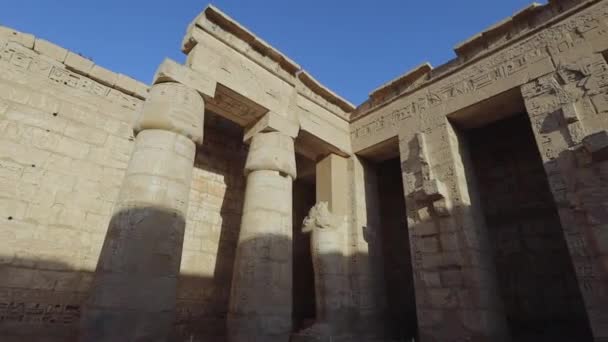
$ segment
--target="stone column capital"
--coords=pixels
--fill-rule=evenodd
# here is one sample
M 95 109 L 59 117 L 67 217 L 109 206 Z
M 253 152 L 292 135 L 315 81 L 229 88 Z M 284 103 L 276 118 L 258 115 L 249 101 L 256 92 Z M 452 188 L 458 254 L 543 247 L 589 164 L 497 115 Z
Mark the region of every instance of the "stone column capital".
M 187 137 L 197 144 L 202 144 L 203 138 L 204 108 L 204 101 L 201 95 L 195 90 L 185 85 L 175 82 L 167 82 L 163 83 L 154 84 L 150 89 L 148 97 L 143 106 L 142 111 L 135 125 L 135 129 L 137 132 L 149 129 L 158 129 L 170 131 Z
M 296 169 L 294 142 L 293 138 L 280 132 L 261 132 L 254 135 L 251 140 L 251 143 L 245 167 L 245 173 L 249 174 L 250 172 L 264 170 L 277 171 L 289 175 L 292 179 L 296 179 L 297 174 Z

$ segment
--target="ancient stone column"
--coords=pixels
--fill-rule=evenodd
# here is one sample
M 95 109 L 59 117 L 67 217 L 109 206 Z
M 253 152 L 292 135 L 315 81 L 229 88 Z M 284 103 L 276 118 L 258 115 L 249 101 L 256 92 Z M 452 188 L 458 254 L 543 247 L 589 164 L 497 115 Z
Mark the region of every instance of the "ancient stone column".
M 228 336 L 230 342 L 287 342 L 291 333 L 292 317 L 292 183 L 296 176 L 296 170 L 293 138 L 279 132 L 260 132 L 253 136 L 245 168 L 247 179 L 241 227 L 235 261 L 228 318 Z
M 203 100 L 197 92 L 177 83 L 161 83 L 152 87 L 138 123 L 135 146 L 101 252 L 92 289 L 82 319 L 80 340 L 84 342 L 153 341 L 165 341 L 172 326 L 186 217 L 195 152 L 195 142 L 202 142 L 204 106 Z

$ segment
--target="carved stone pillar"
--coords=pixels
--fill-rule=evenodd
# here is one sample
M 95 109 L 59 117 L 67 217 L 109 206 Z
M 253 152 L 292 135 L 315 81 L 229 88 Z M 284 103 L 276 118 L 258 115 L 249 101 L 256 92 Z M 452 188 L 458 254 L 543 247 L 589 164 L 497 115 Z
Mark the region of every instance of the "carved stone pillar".
M 499 296 L 488 237 L 473 186 L 471 168 L 463 141 L 449 124 L 434 126 L 430 134 L 409 131 L 404 126 L 400 135 L 400 147 L 411 250 L 419 334 L 420 341 L 509 341 L 503 306 Z
M 608 87 L 605 81 L 608 77 L 608 65 L 601 54 L 594 54 L 583 49 L 574 49 L 571 55 L 560 56 L 561 61 L 557 73 L 544 76 L 522 86 L 521 90 L 560 219 L 590 324 L 594 341 L 608 341 L 608 147 L 608 120 L 605 115 L 608 110 Z
M 230 342 L 287 342 L 291 333 L 292 317 L 292 183 L 296 176 L 296 170 L 293 138 L 279 132 L 260 132 L 253 136 L 245 168 L 247 179 L 241 227 L 235 260 L 228 319 L 228 336 Z
M 177 83 L 163 83 L 152 86 L 148 99 L 144 105 L 133 152 L 101 252 L 92 289 L 82 319 L 81 342 L 112 341 L 165 341 L 172 325 L 175 306 L 176 289 L 181 259 L 184 232 L 192 172 L 195 156 L 195 142 L 202 142 L 203 129 L 204 101 L 197 92 Z

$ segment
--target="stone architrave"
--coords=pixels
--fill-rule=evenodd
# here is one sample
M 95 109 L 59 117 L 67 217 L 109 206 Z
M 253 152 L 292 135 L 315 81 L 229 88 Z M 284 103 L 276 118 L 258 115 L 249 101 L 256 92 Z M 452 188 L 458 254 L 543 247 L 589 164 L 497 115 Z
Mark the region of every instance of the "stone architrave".
M 228 341 L 233 342 L 289 342 L 292 326 L 292 184 L 296 176 L 294 145 L 293 138 L 280 132 L 260 132 L 253 136 L 245 168 L 247 179 L 241 226 L 235 260 L 227 324 Z
M 181 260 L 187 209 L 196 148 L 194 141 L 202 141 L 204 102 L 197 92 L 177 83 L 154 84 L 144 106 L 138 126 L 140 130 L 136 137 L 135 148 L 130 160 L 115 209 L 104 242 L 95 275 L 93 286 L 82 317 L 80 340 L 84 342 L 165 341 L 171 330 L 175 308 L 177 284 Z

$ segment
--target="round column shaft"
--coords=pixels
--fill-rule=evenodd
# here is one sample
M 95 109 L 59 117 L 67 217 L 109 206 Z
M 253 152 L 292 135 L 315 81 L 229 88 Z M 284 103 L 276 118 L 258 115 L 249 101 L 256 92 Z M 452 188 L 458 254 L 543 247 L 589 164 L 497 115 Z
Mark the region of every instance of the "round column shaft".
M 90 297 L 85 308 L 82 321 L 81 341 L 91 342 L 150 341 L 166 341 L 172 325 L 175 307 L 177 283 L 181 259 L 187 208 L 196 149 L 193 137 L 202 136 L 202 132 L 187 133 L 171 123 L 176 117 L 181 120 L 186 117 L 198 119 L 192 126 L 202 126 L 204 104 L 199 94 L 177 83 L 167 83 L 154 86 L 146 103 L 139 123 L 141 131 L 137 134 L 134 148 L 101 252 Z M 151 113 L 155 119 L 150 120 Z
M 253 137 L 246 165 L 247 182 L 241 227 L 235 261 L 228 319 L 228 336 L 230 342 L 288 342 L 291 333 L 292 311 L 292 183 L 296 176 L 293 139 L 278 132 L 260 133 Z

